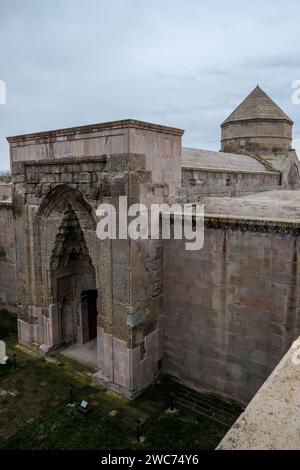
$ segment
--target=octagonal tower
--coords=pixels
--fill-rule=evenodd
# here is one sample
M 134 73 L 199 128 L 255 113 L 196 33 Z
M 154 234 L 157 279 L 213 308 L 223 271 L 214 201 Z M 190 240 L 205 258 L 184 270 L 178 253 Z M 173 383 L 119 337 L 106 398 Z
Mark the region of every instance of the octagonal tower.
M 262 155 L 266 153 L 274 153 L 287 154 L 291 148 L 292 140 L 292 130 L 293 122 L 258 85 L 235 110 L 230 115 L 221 125 L 221 150 L 225 152 L 238 153 L 242 151 L 246 151 Z

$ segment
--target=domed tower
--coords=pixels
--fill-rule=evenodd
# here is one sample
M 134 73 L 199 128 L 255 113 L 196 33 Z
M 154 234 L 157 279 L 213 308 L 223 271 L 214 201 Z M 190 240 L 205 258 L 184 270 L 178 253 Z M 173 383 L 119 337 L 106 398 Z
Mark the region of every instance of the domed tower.
M 241 153 L 241 151 L 246 151 L 263 156 L 265 154 L 287 154 L 291 148 L 292 142 L 292 130 L 293 122 L 258 85 L 221 125 L 221 149 L 223 152 L 236 153 Z

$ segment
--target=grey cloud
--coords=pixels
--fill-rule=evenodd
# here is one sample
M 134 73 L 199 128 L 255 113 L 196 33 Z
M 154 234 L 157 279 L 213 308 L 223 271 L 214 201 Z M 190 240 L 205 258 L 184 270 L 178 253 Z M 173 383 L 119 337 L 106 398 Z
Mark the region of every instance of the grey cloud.
M 280 55 L 276 55 L 261 57 L 260 58 L 254 57 L 250 58 L 242 63 L 243 67 L 254 68 L 260 68 L 262 67 L 266 69 L 269 68 L 281 68 L 296 69 L 300 72 L 300 58 L 296 56 L 284 54 Z
M 53 0 L 49 2 L 36 0 L 0 0 L 0 79 L 7 83 L 7 106 L 0 105 L 0 169 L 9 168 L 8 147 L 4 136 L 29 132 L 130 117 L 173 125 L 185 129 L 184 144 L 219 149 L 219 125 L 239 102 L 259 83 L 295 121 L 295 137 L 300 133 L 300 108 L 291 104 L 291 80 L 300 79 L 298 45 L 300 41 L 300 29 L 292 26 L 300 11 L 299 1 L 279 2 L 254 0 L 248 3 L 237 0 L 212 0 L 208 2 L 171 0 L 144 2 L 137 0 L 75 0 Z

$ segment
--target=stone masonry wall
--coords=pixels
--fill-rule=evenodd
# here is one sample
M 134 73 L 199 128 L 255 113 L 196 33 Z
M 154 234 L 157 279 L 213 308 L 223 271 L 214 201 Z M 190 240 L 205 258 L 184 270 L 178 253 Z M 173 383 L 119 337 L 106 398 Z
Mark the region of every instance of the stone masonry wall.
M 251 401 L 244 412 L 240 416 L 225 436 L 219 445 L 217 449 L 226 450 L 300 450 L 300 434 L 299 430 L 300 410 L 300 396 L 299 392 L 300 382 L 299 354 L 300 352 L 300 338 L 298 338 Z
M 5 308 L 13 312 L 16 312 L 16 290 L 15 267 L 15 251 L 14 228 L 14 220 L 12 206 L 9 202 L 0 201 L 0 308 Z
M 184 251 L 184 241 L 174 240 L 166 241 L 164 247 L 164 323 L 165 327 L 164 346 L 164 370 L 192 388 L 210 392 L 245 403 L 250 400 L 300 333 L 299 284 L 299 229 L 285 224 L 211 218 L 206 220 L 204 248 L 200 251 Z
M 128 207 L 135 203 L 143 203 L 147 208 L 153 202 L 158 203 L 175 200 L 181 181 L 181 130 L 134 121 L 121 122 L 55 131 L 47 133 L 9 138 L 14 186 L 14 205 L 16 217 L 16 247 L 19 341 L 44 353 L 61 345 L 60 320 L 63 299 L 56 295 L 58 274 L 51 270 L 54 251 L 60 257 L 59 240 L 64 237 L 62 228 L 66 210 L 72 211 L 73 220 L 78 220 L 78 227 L 85 243 L 77 246 L 85 247 L 95 272 L 95 281 L 98 294 L 97 372 L 94 377 L 96 381 L 132 397 L 153 382 L 160 366 L 162 357 L 162 242 L 158 240 L 98 240 L 96 233 L 96 209 L 100 203 L 111 203 L 121 216 L 124 209 L 119 204 L 119 196 L 127 196 Z M 80 288 L 72 298 L 74 322 L 81 329 L 81 324 L 75 317 L 81 318 Z M 72 280 L 73 274 L 71 270 L 66 273 Z
M 237 152 L 241 149 L 240 142 L 241 139 L 245 140 L 245 145 L 248 151 L 253 151 L 264 150 L 269 152 L 274 151 L 288 152 L 290 148 L 292 133 L 292 124 L 284 121 L 260 121 L 253 120 L 249 121 L 239 121 L 227 123 L 222 125 L 221 138 L 221 149 L 225 152 Z
M 222 170 L 217 171 L 214 169 L 209 170 L 197 169 L 192 169 L 182 168 L 182 186 L 186 192 L 187 196 L 190 201 L 196 201 L 201 196 L 210 196 L 214 195 L 223 196 L 236 196 L 243 195 L 280 188 L 281 177 L 279 173 L 265 172 L 245 172 L 241 171 L 237 172 Z
M 13 184 L 0 182 L 0 201 L 11 201 L 12 197 L 12 185 Z

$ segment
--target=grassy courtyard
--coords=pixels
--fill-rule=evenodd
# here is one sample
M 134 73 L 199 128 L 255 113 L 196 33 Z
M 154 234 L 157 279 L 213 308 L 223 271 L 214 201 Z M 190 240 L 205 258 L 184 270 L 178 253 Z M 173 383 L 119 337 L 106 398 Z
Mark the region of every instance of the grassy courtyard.
M 93 383 L 91 377 L 93 371 L 59 354 L 46 359 L 38 357 L 21 346 L 17 342 L 15 319 L 4 312 L 0 312 L 0 339 L 5 339 L 10 357 L 14 352 L 17 357 L 17 369 L 12 364 L 0 370 L 0 449 L 163 449 L 191 449 L 195 450 L 214 449 L 229 427 L 209 419 L 201 419 L 192 413 L 180 410 L 175 413 L 165 412 L 170 399 L 170 392 L 174 386 L 167 380 L 163 380 L 149 389 L 135 400 L 130 401 Z M 86 415 L 79 411 L 78 404 L 83 399 L 88 400 L 93 407 L 93 411 Z M 136 421 L 144 423 L 142 430 L 143 442 L 136 442 Z M 73 387 L 76 405 L 72 407 L 68 406 L 70 383 Z M 226 404 L 227 409 L 232 405 Z

